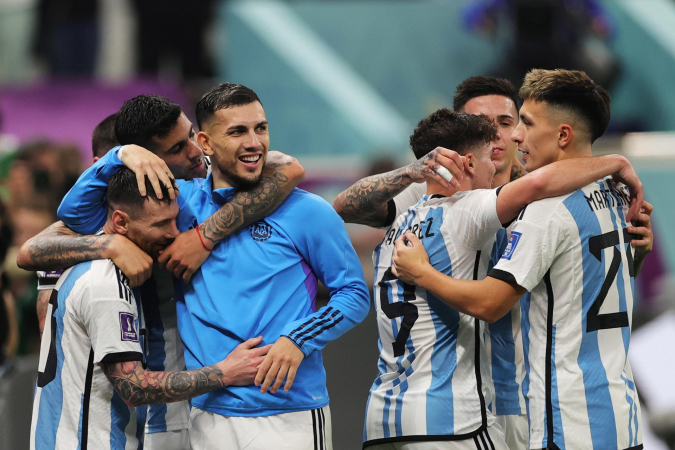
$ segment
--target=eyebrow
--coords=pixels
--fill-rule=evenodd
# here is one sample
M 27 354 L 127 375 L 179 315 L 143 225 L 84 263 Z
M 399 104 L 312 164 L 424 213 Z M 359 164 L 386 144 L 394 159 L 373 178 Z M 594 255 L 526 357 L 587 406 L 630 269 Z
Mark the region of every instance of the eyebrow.
M 245 125 L 235 125 L 230 127 L 225 131 L 229 132 L 236 131 L 243 132 L 244 132 L 249 128 Z M 264 125 L 268 125 L 268 121 L 265 120 L 260 122 L 256 124 L 254 128 L 257 128 Z
M 513 116 L 509 114 L 504 114 L 497 116 L 498 121 L 499 120 L 508 119 L 515 120 Z

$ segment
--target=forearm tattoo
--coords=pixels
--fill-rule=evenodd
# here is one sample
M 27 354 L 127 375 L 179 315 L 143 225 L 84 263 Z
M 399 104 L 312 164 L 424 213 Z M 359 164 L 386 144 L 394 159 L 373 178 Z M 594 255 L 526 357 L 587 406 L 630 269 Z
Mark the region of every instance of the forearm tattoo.
M 30 269 L 37 270 L 57 270 L 67 268 L 79 263 L 103 258 L 113 238 L 113 235 L 83 236 L 75 233 L 62 223 L 57 222 L 34 238 L 29 247 Z
M 204 238 L 211 242 L 211 248 L 226 236 L 231 234 L 242 227 L 253 223 L 266 217 L 280 205 L 297 185 L 297 180 L 292 179 L 286 174 L 287 167 L 291 165 L 291 161 L 280 164 L 266 164 L 260 182 L 249 190 L 243 190 L 236 193 L 231 200 L 200 225 L 200 230 L 203 234 Z
M 383 226 L 387 216 L 387 203 L 396 196 L 416 181 L 421 181 L 425 175 L 436 169 L 439 165 L 435 160 L 435 150 L 426 156 L 405 167 L 387 173 L 370 176 L 359 181 L 336 197 L 334 204 L 339 207 L 339 213 L 345 222 L 356 223 L 373 226 Z
M 101 363 L 102 369 L 116 391 L 127 404 L 134 406 L 161 403 L 169 403 L 189 399 L 220 388 L 225 386 L 222 371 L 215 366 L 209 366 L 199 369 L 188 371 L 167 372 L 161 371 L 155 372 L 142 369 L 140 361 L 118 363 Z

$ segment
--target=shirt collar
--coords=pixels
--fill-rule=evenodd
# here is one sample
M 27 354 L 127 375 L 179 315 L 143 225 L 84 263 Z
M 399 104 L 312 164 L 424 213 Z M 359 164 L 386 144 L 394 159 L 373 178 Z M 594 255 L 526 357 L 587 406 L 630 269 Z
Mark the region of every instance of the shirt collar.
M 211 191 L 212 198 L 215 203 L 221 206 L 227 202 L 235 195 L 239 188 L 233 187 L 214 189 L 212 189 L 213 183 L 213 177 L 211 171 L 207 176 L 203 185 L 203 189 L 208 192 Z

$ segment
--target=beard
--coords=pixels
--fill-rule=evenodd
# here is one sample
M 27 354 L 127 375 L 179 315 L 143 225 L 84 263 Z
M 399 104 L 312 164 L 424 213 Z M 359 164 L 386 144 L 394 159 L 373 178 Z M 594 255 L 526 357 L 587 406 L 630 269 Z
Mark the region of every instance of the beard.
M 227 179 L 232 186 L 242 189 L 247 189 L 258 185 L 262 177 L 262 168 L 257 175 L 251 174 L 246 177 L 242 176 L 237 173 L 230 167 L 223 164 L 215 158 L 212 157 L 212 170 L 215 169 L 219 171 L 223 177 Z

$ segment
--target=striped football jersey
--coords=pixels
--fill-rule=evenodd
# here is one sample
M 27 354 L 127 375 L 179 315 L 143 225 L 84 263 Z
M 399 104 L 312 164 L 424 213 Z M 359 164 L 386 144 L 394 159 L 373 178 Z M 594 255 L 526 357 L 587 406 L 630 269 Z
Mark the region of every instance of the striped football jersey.
M 141 449 L 146 409 L 129 407 L 116 392 L 100 367 L 100 362 L 143 361 L 142 341 L 143 321 L 136 300 L 123 275 L 110 260 L 97 260 L 79 264 L 64 272 L 52 292 L 41 347 L 31 429 L 31 449 Z
M 626 219 L 630 198 L 625 185 L 612 185 L 608 179 L 603 179 L 568 195 L 542 200 L 531 204 L 522 212 L 514 224 L 507 247 L 490 276 L 519 285 L 531 292 L 522 299 L 522 325 L 527 377 L 523 385 L 530 424 L 530 448 L 585 449 L 642 449 L 642 425 L 639 401 L 627 355 L 629 346 L 633 307 L 634 277 L 633 259 Z
M 438 270 L 455 278 L 482 279 L 487 273 L 496 232 L 501 227 L 496 208 L 497 194 L 495 190 L 475 190 L 457 193 L 450 197 L 426 196 L 396 220 L 374 252 L 375 276 L 374 292 L 378 326 L 380 355 L 378 365 L 379 375 L 372 386 L 367 406 L 364 436 L 365 446 L 397 441 L 433 440 L 454 440 L 471 438 L 487 428 L 495 420 L 486 407 L 491 403 L 493 394 L 488 356 L 485 347 L 483 322 L 454 310 L 423 289 L 400 281 L 392 274 L 392 256 L 396 238 L 409 229 L 419 237 L 429 255 L 431 264 Z

